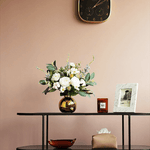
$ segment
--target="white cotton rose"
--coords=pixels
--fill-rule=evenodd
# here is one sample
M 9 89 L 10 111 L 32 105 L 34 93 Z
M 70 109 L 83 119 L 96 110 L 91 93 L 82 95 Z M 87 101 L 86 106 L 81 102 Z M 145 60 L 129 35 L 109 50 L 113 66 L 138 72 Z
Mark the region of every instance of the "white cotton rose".
M 79 90 L 78 86 L 74 86 L 75 89 L 79 91 Z
M 53 85 L 54 90 L 55 89 L 58 89 L 60 86 L 59 82 L 55 82 Z
M 60 78 L 60 82 L 59 80 L 60 85 L 64 87 L 68 87 L 70 84 L 70 78 L 68 77 L 64 77 Z
M 82 79 L 81 78 L 80 83 L 82 86 L 86 86 L 86 84 L 84 80 Z
M 80 86 L 80 82 L 78 78 L 74 76 L 71 80 L 71 84 L 76 88 L 78 88 Z
M 55 73 L 55 75 L 54 73 L 51 80 L 54 81 L 58 81 L 60 77 L 60 74 L 59 73 Z
M 71 70 L 71 74 L 76 74 L 80 72 L 75 68 L 71 68 L 70 72 Z
M 66 89 L 66 87 L 62 86 L 60 89 L 61 93 L 65 93 L 64 92 Z
M 70 66 L 75 67 L 75 64 L 72 62 L 70 62 Z

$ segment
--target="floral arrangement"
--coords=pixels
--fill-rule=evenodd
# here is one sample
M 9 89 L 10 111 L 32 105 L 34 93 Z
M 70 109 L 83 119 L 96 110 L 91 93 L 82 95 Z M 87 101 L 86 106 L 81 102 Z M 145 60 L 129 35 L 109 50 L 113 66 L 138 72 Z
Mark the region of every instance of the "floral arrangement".
M 94 61 L 94 56 L 93 59 L 84 69 L 80 70 L 81 66 L 80 62 L 76 64 L 72 62 L 69 62 L 69 57 L 68 55 L 67 64 L 65 67 L 60 67 L 60 69 L 57 68 L 56 64 L 56 60 L 51 64 L 47 64 L 46 69 L 47 67 L 47 72 L 44 71 L 44 70 L 37 67 L 37 69 L 41 70 L 41 71 L 45 72 L 46 75 L 45 80 L 41 80 L 38 82 L 42 85 L 46 85 L 49 86 L 42 92 L 46 94 L 45 95 L 50 92 L 55 92 L 53 91 L 59 90 L 60 92 L 60 96 L 74 96 L 78 94 L 85 97 L 88 96 L 89 98 L 92 93 L 93 95 L 93 92 L 91 90 L 87 89 L 87 86 L 92 86 L 96 85 L 96 81 L 95 83 L 93 79 L 95 77 L 95 73 L 93 72 L 91 75 L 89 72 L 90 68 L 90 64 Z

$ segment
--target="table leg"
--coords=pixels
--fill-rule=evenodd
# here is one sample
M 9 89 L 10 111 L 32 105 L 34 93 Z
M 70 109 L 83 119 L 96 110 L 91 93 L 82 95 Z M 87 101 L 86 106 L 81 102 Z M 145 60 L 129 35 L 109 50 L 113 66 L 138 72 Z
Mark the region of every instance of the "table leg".
M 42 115 L 42 150 L 44 150 L 44 115 Z
M 124 150 L 124 115 L 122 115 L 122 149 Z
M 46 150 L 48 150 L 48 116 L 47 114 L 46 127 Z
M 130 117 L 132 116 L 128 115 L 128 133 L 129 137 L 128 138 L 129 142 L 128 147 L 129 145 L 129 150 L 131 150 L 131 121 Z

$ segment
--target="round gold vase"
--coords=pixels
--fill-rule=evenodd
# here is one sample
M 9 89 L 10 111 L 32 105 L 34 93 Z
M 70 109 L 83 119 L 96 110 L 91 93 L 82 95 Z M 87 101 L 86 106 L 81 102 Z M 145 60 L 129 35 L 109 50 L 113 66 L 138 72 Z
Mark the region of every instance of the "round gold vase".
M 59 108 L 61 112 L 67 112 L 71 113 L 75 111 L 76 109 L 76 104 L 75 100 L 71 97 L 65 97 L 61 99 L 59 103 Z

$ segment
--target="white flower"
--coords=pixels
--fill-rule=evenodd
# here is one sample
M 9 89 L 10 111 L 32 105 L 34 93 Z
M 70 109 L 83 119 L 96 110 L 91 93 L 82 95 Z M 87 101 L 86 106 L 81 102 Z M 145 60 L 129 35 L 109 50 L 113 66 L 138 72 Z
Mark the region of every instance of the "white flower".
M 55 89 L 58 89 L 60 86 L 59 82 L 55 82 L 53 85 L 54 90 Z
M 75 67 L 75 64 L 72 62 L 70 62 L 70 66 Z
M 80 72 L 75 68 L 71 68 L 71 74 L 76 74 Z
M 84 80 L 82 78 L 80 81 L 80 84 L 82 84 L 82 86 L 86 86 L 86 84 Z
M 75 89 L 79 91 L 79 90 L 78 86 L 74 86 Z
M 74 87 L 75 88 L 77 89 L 80 85 L 80 82 L 78 78 L 74 76 L 71 80 L 71 83 Z
M 54 81 L 58 81 L 60 77 L 60 74 L 59 73 L 55 73 L 55 75 L 54 73 L 51 80 Z
M 76 75 L 77 78 L 80 78 L 80 74 L 78 72 Z
M 70 78 L 68 77 L 64 77 L 60 78 L 60 82 L 59 80 L 61 86 L 68 87 L 70 84 Z
M 66 89 L 66 87 L 62 86 L 60 89 L 61 93 L 65 93 L 64 92 Z

